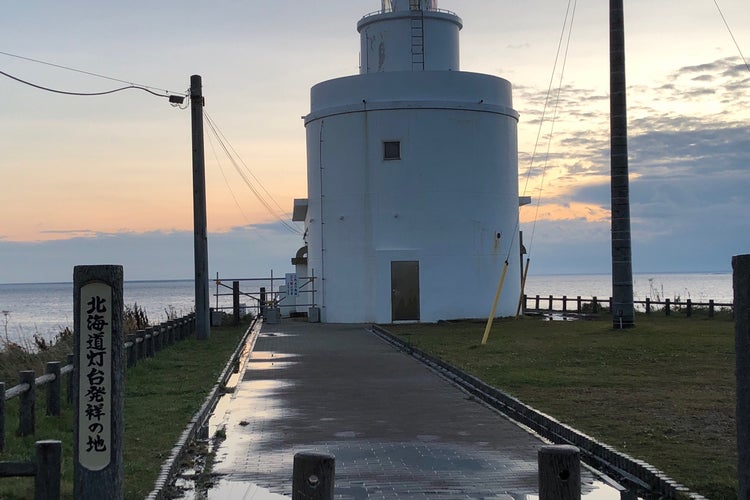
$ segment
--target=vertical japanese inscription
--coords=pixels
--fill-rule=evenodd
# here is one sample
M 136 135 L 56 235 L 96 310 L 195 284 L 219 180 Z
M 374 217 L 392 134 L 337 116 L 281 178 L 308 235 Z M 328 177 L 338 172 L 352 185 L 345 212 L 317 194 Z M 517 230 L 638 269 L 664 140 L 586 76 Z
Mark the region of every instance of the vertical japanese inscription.
M 112 441 L 111 437 L 112 407 L 111 401 L 112 375 L 112 289 L 109 285 L 99 282 L 92 282 L 81 287 L 80 308 L 80 330 L 81 334 L 79 358 L 79 402 L 78 437 L 79 461 L 82 466 L 93 471 L 103 470 L 111 461 Z

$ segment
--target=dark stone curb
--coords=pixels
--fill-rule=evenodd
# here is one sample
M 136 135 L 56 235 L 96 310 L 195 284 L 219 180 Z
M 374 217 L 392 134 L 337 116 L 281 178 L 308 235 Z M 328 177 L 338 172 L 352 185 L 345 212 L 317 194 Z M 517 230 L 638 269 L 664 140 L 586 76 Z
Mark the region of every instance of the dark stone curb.
M 246 343 L 251 336 L 257 337 L 261 324 L 256 317 L 246 331 L 203 404 L 193 417 L 173 448 L 168 459 L 163 464 L 153 490 L 146 498 L 150 500 L 161 500 L 165 498 L 166 489 L 173 481 L 180 468 L 180 461 L 188 445 L 194 441 L 200 434 L 206 425 L 206 421 L 215 408 L 219 398 L 222 394 L 221 389 L 233 373 L 235 365 Z
M 509 395 L 471 375 L 409 344 L 379 325 L 372 325 L 371 331 L 396 347 L 434 369 L 466 391 L 512 419 L 534 431 L 555 444 L 573 445 L 580 449 L 582 460 L 590 466 L 615 479 L 632 491 L 647 498 L 662 498 L 666 499 L 689 498 L 696 500 L 707 500 L 701 495 L 690 492 L 688 488 L 674 481 L 661 471 L 647 463 L 636 459 L 592 438 L 525 404 Z

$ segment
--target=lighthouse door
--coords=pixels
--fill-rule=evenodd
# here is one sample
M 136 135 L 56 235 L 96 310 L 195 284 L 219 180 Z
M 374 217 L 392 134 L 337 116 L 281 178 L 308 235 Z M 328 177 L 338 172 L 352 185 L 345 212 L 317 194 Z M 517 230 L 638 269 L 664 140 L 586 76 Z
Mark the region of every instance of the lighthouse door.
M 391 261 L 391 299 L 392 321 L 418 321 L 420 318 L 420 299 L 419 276 L 419 261 Z

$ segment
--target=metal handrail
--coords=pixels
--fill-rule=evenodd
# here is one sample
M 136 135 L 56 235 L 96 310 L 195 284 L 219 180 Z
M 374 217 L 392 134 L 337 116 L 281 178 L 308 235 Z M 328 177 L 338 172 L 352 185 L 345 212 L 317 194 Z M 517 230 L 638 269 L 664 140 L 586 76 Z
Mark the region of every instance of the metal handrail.
M 411 11 L 395 11 L 391 9 L 385 8 L 387 9 L 380 9 L 363 15 L 360 21 L 373 16 L 377 15 L 390 13 L 397 12 L 413 12 Z M 452 15 L 458 17 L 458 14 L 452 11 L 446 9 L 437 8 L 433 9 L 428 9 L 421 12 L 435 12 Z

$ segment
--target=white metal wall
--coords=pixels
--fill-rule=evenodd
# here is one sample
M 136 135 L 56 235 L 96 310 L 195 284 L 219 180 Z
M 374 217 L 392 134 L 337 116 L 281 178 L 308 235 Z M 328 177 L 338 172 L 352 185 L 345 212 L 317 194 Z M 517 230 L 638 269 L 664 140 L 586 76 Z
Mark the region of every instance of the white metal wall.
M 462 21 L 457 15 L 444 12 L 420 11 L 416 18 L 414 12 L 406 11 L 398 11 L 366 17 L 359 21 L 357 28 L 360 33 L 360 73 L 368 73 L 388 71 L 413 71 L 412 45 L 421 43 L 414 36 L 413 28 L 421 29 L 423 34 L 424 70 L 458 71 L 460 67 L 459 48 L 459 32 L 462 27 Z
M 328 81 L 313 87 L 311 113 L 306 118 L 308 154 L 308 184 L 309 268 L 322 277 L 318 298 L 323 322 L 391 322 L 390 262 L 394 260 L 416 260 L 420 261 L 421 321 L 486 316 L 489 312 L 504 261 L 509 258 L 509 271 L 497 315 L 514 315 L 520 289 L 518 241 L 517 115 L 512 106 L 509 82 L 492 76 L 457 72 L 372 73 Z M 401 141 L 401 160 L 383 160 L 383 141 Z

